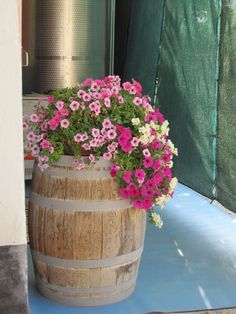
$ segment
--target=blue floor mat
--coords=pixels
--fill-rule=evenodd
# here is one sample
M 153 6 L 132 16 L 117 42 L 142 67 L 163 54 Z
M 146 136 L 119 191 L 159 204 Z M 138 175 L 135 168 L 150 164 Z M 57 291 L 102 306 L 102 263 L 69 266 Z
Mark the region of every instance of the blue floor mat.
M 178 311 L 230 307 L 236 307 L 236 215 L 227 212 L 217 207 L 208 200 L 180 183 L 173 198 L 161 212 L 164 224 L 161 230 L 157 230 L 153 225 L 147 225 L 145 245 L 135 292 L 129 299 L 116 304 L 92 308 L 79 308 L 60 305 L 48 300 L 40 295 L 36 290 L 31 259 L 29 254 L 29 300 L 30 314 L 119 314 L 142 314 L 154 311 Z

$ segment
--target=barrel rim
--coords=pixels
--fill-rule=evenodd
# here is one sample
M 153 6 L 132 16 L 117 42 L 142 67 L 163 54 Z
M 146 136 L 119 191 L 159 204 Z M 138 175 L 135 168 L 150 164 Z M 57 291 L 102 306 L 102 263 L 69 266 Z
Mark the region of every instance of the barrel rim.
M 73 167 L 73 160 L 77 159 L 73 156 L 67 155 L 62 155 L 58 161 L 53 163 L 52 166 L 60 166 L 69 167 Z M 111 165 L 111 161 L 109 160 L 105 160 L 101 157 L 94 163 L 89 165 L 89 168 L 109 168 Z M 88 161 L 88 157 L 87 156 L 83 156 L 78 159 L 85 162 Z

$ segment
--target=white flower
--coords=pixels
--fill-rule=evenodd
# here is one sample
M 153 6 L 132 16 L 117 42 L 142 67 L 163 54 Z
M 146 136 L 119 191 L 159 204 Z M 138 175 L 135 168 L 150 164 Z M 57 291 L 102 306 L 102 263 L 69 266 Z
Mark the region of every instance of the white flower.
M 152 143 L 155 138 L 156 137 L 152 135 L 148 135 L 144 134 L 146 135 L 142 135 L 139 139 L 141 143 L 145 145 L 149 143 Z
M 163 222 L 160 216 L 161 215 L 156 214 L 158 213 L 153 212 L 151 213 L 152 221 L 153 221 L 155 226 L 159 228 L 161 228 L 163 224 Z
M 133 125 L 135 125 L 135 126 L 140 124 L 140 119 L 138 118 L 134 118 L 131 120 Z
M 174 191 L 176 186 L 178 182 L 177 178 L 175 177 L 173 177 L 170 182 L 170 186 L 169 193 L 175 192 Z
M 149 135 L 151 131 L 150 126 L 149 124 L 145 124 L 145 126 L 139 128 L 139 132 L 145 135 L 147 135 L 145 134 Z
M 170 198 L 169 194 L 165 195 L 163 195 L 159 197 L 155 200 L 155 205 L 159 205 L 162 209 L 163 208 L 165 204 Z
M 169 126 L 168 128 L 169 124 L 169 123 L 166 119 L 161 126 L 161 133 L 162 135 L 166 134 L 168 137 L 169 131 Z
M 167 143 L 172 153 L 178 156 L 178 152 L 177 148 L 174 147 L 174 145 L 171 140 L 167 140 L 169 141 Z

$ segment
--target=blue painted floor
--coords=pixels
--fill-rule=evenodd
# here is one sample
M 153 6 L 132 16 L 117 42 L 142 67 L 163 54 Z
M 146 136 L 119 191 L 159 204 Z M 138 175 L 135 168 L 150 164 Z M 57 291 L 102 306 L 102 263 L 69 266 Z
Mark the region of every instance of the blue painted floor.
M 164 225 L 160 231 L 148 224 L 143 256 L 135 292 L 130 298 L 117 304 L 94 308 L 80 308 L 68 307 L 54 303 L 39 295 L 35 287 L 32 265 L 29 269 L 29 296 L 30 314 L 118 314 L 142 314 L 153 311 L 178 311 L 228 307 L 236 307 L 236 215 L 232 215 L 210 203 L 210 201 L 188 188 L 179 184 L 173 199 L 169 201 L 165 209 L 161 213 L 164 220 Z

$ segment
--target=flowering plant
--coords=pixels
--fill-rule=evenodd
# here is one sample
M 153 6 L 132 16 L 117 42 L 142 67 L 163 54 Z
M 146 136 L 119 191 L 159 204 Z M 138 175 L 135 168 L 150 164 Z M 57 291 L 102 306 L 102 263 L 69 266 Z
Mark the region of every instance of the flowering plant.
M 150 222 L 160 227 L 162 223 L 160 216 L 155 213 L 153 207 L 155 205 L 163 206 L 166 201 L 172 196 L 177 180 L 176 178 L 172 178 L 171 168 L 173 164 L 172 157 L 177 151 L 172 143 L 168 138 L 168 123 L 158 109 L 154 109 L 150 104 L 150 97 L 142 95 L 142 86 L 136 81 L 121 83 L 119 76 L 109 76 L 101 80 L 87 79 L 76 87 L 63 89 L 54 91 L 48 99 L 49 103 L 47 107 L 38 105 L 34 114 L 25 118 L 23 126 L 27 131 L 27 149 L 31 150 L 33 156 L 37 159 L 39 168 L 43 171 L 53 162 L 59 160 L 61 155 L 74 155 L 73 165 L 79 170 L 89 166 L 101 157 L 112 162 L 110 172 L 111 176 L 117 181 L 120 187 L 120 194 L 123 199 L 131 199 L 134 208 L 144 209 L 149 212 Z M 84 154 L 88 156 L 87 161 L 79 157 Z

